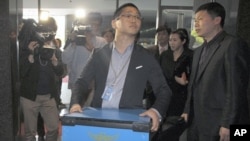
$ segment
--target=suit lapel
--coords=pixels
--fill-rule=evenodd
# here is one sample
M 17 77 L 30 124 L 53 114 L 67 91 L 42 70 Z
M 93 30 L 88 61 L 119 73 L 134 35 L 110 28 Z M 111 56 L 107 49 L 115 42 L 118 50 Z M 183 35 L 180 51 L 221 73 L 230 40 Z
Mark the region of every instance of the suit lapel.
M 132 81 L 133 81 L 134 77 L 133 76 L 136 69 L 135 69 L 137 64 L 139 63 L 137 62 L 140 62 L 141 57 L 137 57 L 140 56 L 139 51 L 138 52 L 139 46 L 136 44 L 134 44 L 134 46 L 131 56 L 130 61 L 128 67 L 127 73 L 126 75 L 130 77 L 126 77 L 125 80 L 122 94 L 120 102 L 120 105 L 126 105 L 126 103 L 123 103 L 127 100 L 126 99 L 132 98 L 127 96 L 130 96 L 124 93 L 130 93 L 131 83 L 128 83 Z
M 224 39 L 225 35 L 224 33 L 224 36 L 220 36 L 220 40 L 219 38 L 218 41 L 214 44 L 213 44 L 209 47 L 210 49 L 209 53 L 210 52 L 207 57 L 204 61 L 202 65 L 200 67 L 199 69 L 199 63 L 198 66 L 198 73 L 196 81 L 197 80 L 201 77 L 201 76 L 205 70 L 205 69 L 208 65 L 214 55 L 218 49 L 221 45 L 220 44 L 223 39 Z M 201 51 L 199 54 L 201 55 Z
M 102 58 L 100 60 L 104 62 L 99 64 L 101 64 L 101 65 L 99 69 L 100 69 L 104 70 L 101 72 L 107 76 L 104 78 L 107 78 L 108 73 L 109 69 L 110 61 L 111 61 L 112 53 L 113 46 L 109 47 L 111 46 L 107 46 L 103 47 L 103 49 L 104 51 L 99 53 L 102 53 L 97 55 Z M 106 81 L 106 79 L 104 80 Z
M 190 78 L 194 78 L 190 80 L 190 86 L 191 84 L 192 86 L 191 82 L 192 84 L 196 79 L 197 78 L 197 74 L 199 66 L 199 59 L 201 54 L 202 48 L 203 47 L 200 47 L 196 49 L 194 54 L 193 59 L 192 66 L 191 75 L 196 75 L 196 76 Z
M 139 59 L 140 61 L 140 57 L 138 57 L 139 56 L 138 53 L 138 47 L 135 43 L 134 48 L 132 52 L 129 64 L 127 74 L 131 73 L 135 70 L 136 64 L 137 66 Z M 135 58 L 136 56 L 139 58 Z

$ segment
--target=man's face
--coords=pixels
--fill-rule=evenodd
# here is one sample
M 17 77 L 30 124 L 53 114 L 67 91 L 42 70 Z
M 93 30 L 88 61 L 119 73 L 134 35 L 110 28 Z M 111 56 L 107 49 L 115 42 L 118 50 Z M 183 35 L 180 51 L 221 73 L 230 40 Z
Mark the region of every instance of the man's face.
M 169 39 L 169 35 L 167 31 L 165 30 L 161 31 L 160 30 L 157 34 L 157 39 L 159 44 L 164 44 L 168 43 Z
M 101 23 L 97 20 L 93 21 L 90 22 L 90 23 L 92 31 L 95 35 L 99 34 L 100 30 Z
M 197 12 L 195 15 L 195 31 L 197 32 L 198 36 L 206 38 L 209 38 L 212 34 L 213 36 L 213 31 L 217 29 L 215 28 L 220 24 L 220 20 L 219 22 L 218 19 L 219 17 L 214 18 L 210 15 L 209 14 L 206 10 L 204 10 Z
M 136 36 L 140 29 L 141 25 L 141 17 L 138 11 L 133 7 L 125 7 L 122 11 L 119 17 L 112 21 L 112 27 L 118 31 L 118 33 L 120 32 L 122 33 Z

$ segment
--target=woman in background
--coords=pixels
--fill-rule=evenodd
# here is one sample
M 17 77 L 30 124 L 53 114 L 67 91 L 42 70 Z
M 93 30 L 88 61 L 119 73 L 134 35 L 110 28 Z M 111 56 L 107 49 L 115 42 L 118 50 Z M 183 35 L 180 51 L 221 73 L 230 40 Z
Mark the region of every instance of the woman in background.
M 163 131 L 160 135 L 161 140 L 167 138 L 173 141 L 179 141 L 179 137 L 186 128 L 186 124 L 181 124 L 181 126 L 172 126 L 181 122 L 180 117 L 183 111 L 187 97 L 187 89 L 188 81 L 191 70 L 191 65 L 192 61 L 193 51 L 189 49 L 188 44 L 189 46 L 189 39 L 187 29 L 180 28 L 171 32 L 169 40 L 170 50 L 165 51 L 161 54 L 160 59 L 160 64 L 162 68 L 165 77 L 171 89 L 173 94 L 170 103 L 169 108 L 166 115 L 165 122 L 163 126 Z

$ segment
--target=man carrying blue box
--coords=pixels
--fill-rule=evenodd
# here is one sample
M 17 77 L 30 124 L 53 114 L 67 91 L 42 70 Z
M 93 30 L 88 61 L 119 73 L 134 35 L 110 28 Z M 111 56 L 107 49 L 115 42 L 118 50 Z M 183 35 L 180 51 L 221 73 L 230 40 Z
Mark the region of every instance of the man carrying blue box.
M 152 54 L 141 46 L 137 44 L 142 21 L 141 13 L 137 7 L 130 2 L 119 7 L 115 12 L 111 23 L 113 28 L 115 29 L 115 38 L 111 46 L 108 45 L 98 49 L 94 49 L 93 53 L 89 60 L 80 77 L 73 87 L 72 92 L 70 113 L 77 112 L 82 112 L 82 108 L 80 104 L 82 100 L 85 100 L 88 88 L 93 80 L 95 84 L 95 92 L 91 106 L 96 108 L 123 109 L 134 109 L 143 108 L 143 104 L 142 101 L 147 82 L 149 82 L 153 89 L 156 99 L 154 103 L 150 108 L 138 115 L 143 116 L 149 116 L 152 120 L 151 132 L 155 132 L 159 129 L 161 118 L 165 116 L 169 103 L 172 94 L 170 89 L 166 82 L 161 69 L 157 61 Z

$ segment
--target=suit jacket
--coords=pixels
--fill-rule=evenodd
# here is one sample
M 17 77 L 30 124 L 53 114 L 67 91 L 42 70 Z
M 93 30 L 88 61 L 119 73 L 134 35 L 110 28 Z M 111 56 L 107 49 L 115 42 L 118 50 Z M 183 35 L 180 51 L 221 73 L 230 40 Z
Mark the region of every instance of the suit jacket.
M 228 128 L 232 124 L 242 124 L 249 123 L 249 119 L 247 96 L 247 90 L 249 70 L 249 64 L 248 60 L 249 52 L 248 47 L 240 39 L 232 37 L 223 31 L 219 37 L 217 42 L 211 46 L 211 52 L 205 61 L 203 66 L 199 69 L 199 59 L 202 51 L 202 47 L 197 48 L 194 53 L 193 59 L 191 76 L 189 81 L 188 96 L 184 113 L 189 113 L 191 118 L 193 115 L 198 128 L 201 133 L 209 135 L 218 135 L 220 126 Z
M 34 101 L 35 101 L 37 94 L 37 88 L 39 80 L 40 67 L 39 58 L 39 54 L 34 54 L 34 63 L 30 63 L 28 59 L 28 57 L 30 53 L 30 51 L 26 50 L 21 50 L 20 55 L 20 79 L 21 83 L 20 90 L 21 96 L 31 100 Z M 51 96 L 52 97 L 56 97 L 57 93 L 57 78 L 63 74 L 63 65 L 61 59 L 60 53 L 58 53 L 58 50 L 54 50 L 56 51 L 55 53 L 58 60 L 58 65 L 56 66 L 52 65 L 51 61 L 48 61 L 48 63 L 46 66 L 48 69 L 47 73 L 46 73 L 49 77 L 49 89 Z
M 142 108 L 143 106 L 142 102 L 145 88 L 148 81 L 152 86 L 155 93 L 156 99 L 155 103 L 151 107 L 155 108 L 163 117 L 166 112 L 170 99 L 171 95 L 171 91 L 165 80 L 159 64 L 152 54 L 143 47 L 138 45 L 134 45 L 129 65 L 121 98 L 119 105 L 120 108 Z M 95 49 L 82 73 L 81 77 L 77 81 L 74 85 L 71 100 L 71 105 L 75 103 L 80 103 L 80 101 L 83 97 L 83 93 L 86 93 L 88 86 L 93 79 L 95 83 L 95 92 L 91 106 L 96 107 L 101 107 L 102 103 L 102 99 L 101 97 L 105 88 L 105 85 L 108 73 L 109 67 L 112 51 L 112 47 L 107 45 L 104 47 L 99 49 Z
M 160 59 L 160 64 L 162 68 L 163 72 L 164 75 L 169 86 L 172 91 L 172 97 L 167 114 L 167 116 L 180 116 L 182 113 L 185 106 L 185 103 L 187 99 L 187 85 L 182 85 L 176 82 L 175 77 L 176 76 L 181 77 L 182 73 L 185 72 L 188 81 L 191 72 L 192 60 L 193 55 L 193 51 L 187 48 L 184 48 L 184 50 L 180 56 L 175 62 L 174 58 L 173 51 L 170 49 L 162 53 Z

